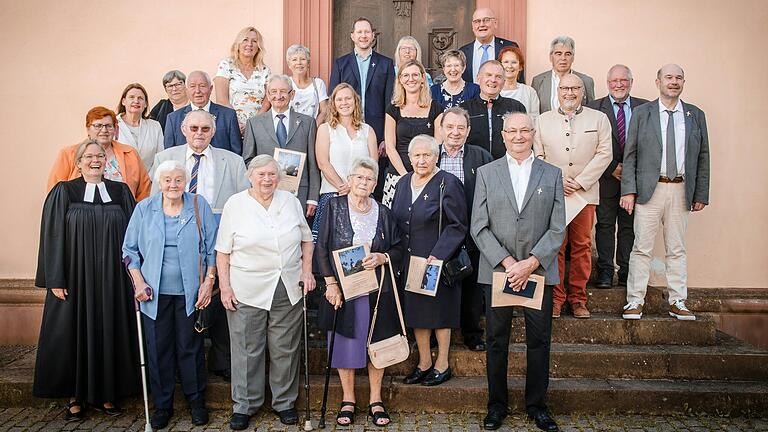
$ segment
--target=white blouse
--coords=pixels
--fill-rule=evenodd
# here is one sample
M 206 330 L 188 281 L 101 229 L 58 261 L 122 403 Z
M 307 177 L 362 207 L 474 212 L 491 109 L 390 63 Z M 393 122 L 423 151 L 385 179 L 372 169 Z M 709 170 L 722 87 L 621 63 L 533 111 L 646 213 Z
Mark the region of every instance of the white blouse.
M 230 284 L 238 301 L 246 305 L 270 311 L 278 281 L 282 279 L 292 306 L 302 300 L 302 290 L 299 286 L 301 271 L 301 242 L 312 242 L 312 236 L 299 201 L 291 192 L 276 190 L 269 208 L 265 208 L 245 190 L 231 196 L 224 206 L 219 227 L 215 249 L 219 252 L 230 254 Z
M 117 141 L 131 146 L 137 149 L 140 157 L 149 171 L 153 164 L 155 155 L 164 150 L 164 139 L 162 129 L 160 123 L 151 119 L 140 119 L 136 138 L 131 131 L 131 127 L 126 123 L 121 115 L 117 116 L 119 135 Z
M 540 114 L 540 100 L 535 90 L 531 87 L 524 84 L 518 83 L 516 90 L 502 90 L 500 96 L 514 99 L 520 102 L 525 106 L 527 113 L 531 115 L 535 120 Z
M 309 116 L 313 118 L 317 118 L 321 102 L 329 99 L 326 86 L 322 79 L 318 78 L 312 78 L 313 83 L 303 89 L 297 87 L 295 82 L 291 79 L 292 86 L 294 90 L 294 96 L 291 102 L 291 106 L 295 111 Z
M 363 157 L 370 157 L 368 146 L 368 135 L 371 127 L 363 122 L 354 139 L 350 138 L 345 127 L 339 123 L 335 128 L 330 128 L 330 124 L 326 123 L 320 127 L 329 127 L 329 157 L 330 163 L 338 175 L 345 181 L 350 172 L 352 163 L 356 158 Z M 337 190 L 325 177 L 321 171 L 321 184 L 320 193 L 326 193 L 337 192 Z

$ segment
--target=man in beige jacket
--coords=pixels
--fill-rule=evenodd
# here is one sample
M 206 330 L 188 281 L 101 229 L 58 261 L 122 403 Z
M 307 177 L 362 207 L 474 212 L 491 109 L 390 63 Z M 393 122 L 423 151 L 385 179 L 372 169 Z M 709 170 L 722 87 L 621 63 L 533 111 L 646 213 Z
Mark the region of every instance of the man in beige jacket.
M 587 300 L 586 287 L 591 271 L 591 233 L 595 220 L 595 209 L 599 201 L 599 179 L 612 159 L 611 125 L 607 116 L 601 112 L 582 105 L 585 90 L 583 81 L 577 75 L 569 74 L 561 79 L 557 90 L 560 107 L 542 114 L 539 118 L 534 144 L 534 151 L 537 156 L 560 168 L 563 174 L 566 214 L 566 236 L 558 256 L 558 267 L 560 275 L 560 283 L 554 286 L 552 317 L 559 318 L 562 306 L 567 299 L 576 318 L 590 318 L 590 313 L 586 306 Z M 564 277 L 566 249 L 570 243 L 570 263 L 567 296 Z

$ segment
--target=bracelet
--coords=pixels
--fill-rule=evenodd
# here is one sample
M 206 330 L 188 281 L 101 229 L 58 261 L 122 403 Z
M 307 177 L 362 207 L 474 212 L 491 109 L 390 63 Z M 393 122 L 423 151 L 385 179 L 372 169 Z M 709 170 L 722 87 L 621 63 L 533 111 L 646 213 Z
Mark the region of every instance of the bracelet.
M 330 283 L 326 283 L 326 286 L 338 285 L 338 282 L 332 282 Z

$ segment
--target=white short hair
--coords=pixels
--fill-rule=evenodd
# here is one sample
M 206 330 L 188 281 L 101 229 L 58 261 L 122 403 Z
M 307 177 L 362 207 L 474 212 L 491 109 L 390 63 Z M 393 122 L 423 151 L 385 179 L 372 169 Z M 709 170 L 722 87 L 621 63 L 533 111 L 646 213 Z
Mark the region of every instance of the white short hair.
M 420 143 L 423 143 L 428 145 L 431 151 L 434 156 L 439 156 L 439 146 L 437 142 L 433 136 L 425 134 L 420 134 L 411 139 L 408 146 L 408 154 L 410 155 L 414 146 Z
M 158 183 L 161 179 L 161 177 L 175 171 L 181 171 L 183 174 L 186 183 L 187 178 L 187 174 L 186 167 L 184 163 L 177 160 L 166 160 L 159 165 L 156 169 L 154 175 L 153 182 Z
M 379 170 L 378 163 L 373 159 L 364 155 L 363 157 L 359 157 L 353 160 L 349 171 L 349 175 L 353 175 L 356 170 L 360 168 L 364 168 L 373 171 L 374 177 L 378 179 Z
M 249 163 L 247 169 L 247 176 L 250 177 L 254 170 L 268 165 L 270 164 L 274 164 L 277 170 L 278 180 L 282 179 L 282 169 L 278 162 L 271 155 L 265 154 L 261 154 L 253 158 Z

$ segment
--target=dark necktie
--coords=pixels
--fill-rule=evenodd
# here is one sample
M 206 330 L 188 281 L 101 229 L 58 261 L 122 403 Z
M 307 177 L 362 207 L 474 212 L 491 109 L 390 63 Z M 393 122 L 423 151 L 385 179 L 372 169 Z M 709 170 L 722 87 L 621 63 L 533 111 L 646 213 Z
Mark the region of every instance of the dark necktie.
M 619 146 L 622 153 L 624 149 L 626 137 L 626 119 L 624 109 L 625 102 L 614 102 L 618 107 L 616 118 L 617 122 L 617 131 Z
M 198 174 L 201 158 L 205 155 L 201 154 L 194 154 L 192 155 L 195 159 L 195 162 L 191 172 L 191 176 L 189 184 L 189 188 L 188 191 L 193 194 L 197 194 L 198 178 Z
M 283 148 L 286 146 L 287 138 L 287 130 L 283 120 L 287 117 L 283 114 L 277 114 L 278 122 L 276 130 L 276 134 L 278 142 L 281 148 Z
M 675 111 L 671 110 L 666 110 L 669 116 L 666 132 L 666 174 L 668 178 L 672 179 L 676 178 L 678 174 L 677 169 L 676 150 L 674 117 L 673 116 Z

